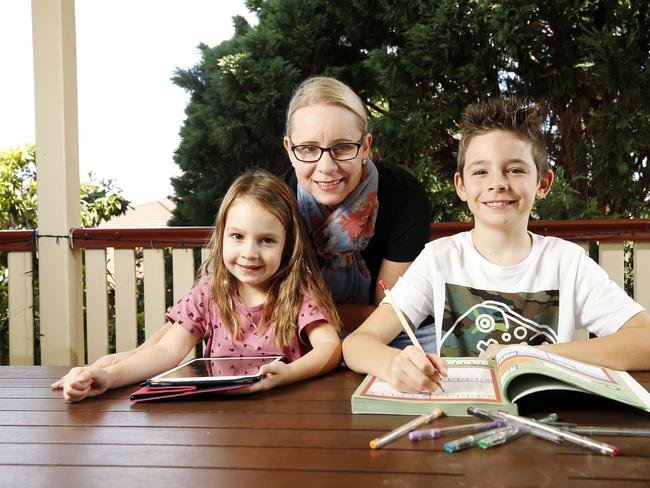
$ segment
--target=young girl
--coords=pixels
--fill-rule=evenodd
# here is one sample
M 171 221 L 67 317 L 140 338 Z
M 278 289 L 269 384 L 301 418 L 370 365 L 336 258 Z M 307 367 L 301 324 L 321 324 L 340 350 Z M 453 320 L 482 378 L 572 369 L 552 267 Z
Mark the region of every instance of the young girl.
M 211 253 L 201 270 L 201 277 L 193 288 L 166 314 L 171 325 L 159 342 L 136 352 L 122 361 L 104 368 L 94 366 L 73 368 L 63 379 L 63 395 L 66 401 L 73 402 L 149 378 L 174 367 L 186 356 L 199 340 L 205 340 L 205 357 L 284 355 L 290 363 L 277 362 L 261 367 L 262 380 L 250 386 L 248 392 L 262 391 L 324 373 L 341 363 L 341 350 L 338 335 L 339 319 L 334 305 L 323 283 L 314 252 L 302 226 L 295 198 L 286 184 L 266 171 L 255 170 L 248 172 L 237 179 L 226 194 L 218 212 L 210 245 Z

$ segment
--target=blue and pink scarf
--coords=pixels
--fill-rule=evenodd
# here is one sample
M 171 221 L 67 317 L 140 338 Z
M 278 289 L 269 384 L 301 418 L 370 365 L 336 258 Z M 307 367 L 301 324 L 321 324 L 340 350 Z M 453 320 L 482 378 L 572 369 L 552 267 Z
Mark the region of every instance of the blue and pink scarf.
M 299 209 L 316 250 L 324 260 L 321 270 L 335 302 L 340 303 L 363 304 L 370 302 L 370 291 L 371 275 L 361 254 L 374 234 L 379 204 L 377 195 L 378 181 L 378 171 L 372 160 L 365 160 L 361 180 L 355 189 L 341 203 L 334 207 L 329 207 L 321 204 L 298 184 L 297 194 Z

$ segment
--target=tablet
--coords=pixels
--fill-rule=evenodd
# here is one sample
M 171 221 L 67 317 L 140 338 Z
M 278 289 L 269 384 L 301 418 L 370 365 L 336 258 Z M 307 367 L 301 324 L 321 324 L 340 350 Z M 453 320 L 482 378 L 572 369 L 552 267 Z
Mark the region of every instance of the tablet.
M 190 360 L 172 369 L 150 379 L 144 383 L 149 386 L 180 386 L 184 385 L 209 386 L 247 383 L 251 383 L 261 380 L 259 370 L 262 366 L 283 359 L 283 356 L 266 356 L 264 357 L 231 357 L 209 358 L 198 358 Z

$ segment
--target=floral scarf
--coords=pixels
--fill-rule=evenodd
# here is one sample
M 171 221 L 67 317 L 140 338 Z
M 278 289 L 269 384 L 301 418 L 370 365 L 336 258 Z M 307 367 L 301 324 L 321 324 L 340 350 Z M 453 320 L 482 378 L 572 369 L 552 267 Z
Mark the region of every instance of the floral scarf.
M 341 203 L 334 207 L 328 207 L 321 204 L 298 184 L 297 193 L 299 209 L 316 250 L 324 260 L 321 271 L 335 302 L 342 303 L 362 304 L 369 303 L 371 275 L 361 254 L 374 234 L 379 204 L 377 195 L 378 181 L 378 171 L 372 160 L 366 160 L 363 167 L 361 179 L 358 185 Z

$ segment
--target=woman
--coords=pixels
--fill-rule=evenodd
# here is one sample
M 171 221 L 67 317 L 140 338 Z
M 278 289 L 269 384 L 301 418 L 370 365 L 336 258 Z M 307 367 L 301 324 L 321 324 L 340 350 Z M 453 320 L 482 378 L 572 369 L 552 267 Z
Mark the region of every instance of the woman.
M 322 271 L 338 307 L 346 332 L 354 330 L 372 311 L 385 295 L 376 282 L 383 279 L 391 288 L 419 253 L 430 236 L 430 204 L 424 189 L 414 176 L 404 169 L 384 162 L 370 160 L 372 137 L 368 130 L 368 120 L 365 104 L 347 85 L 333 78 L 313 76 L 297 86 L 288 108 L 284 145 L 294 170 L 285 179 L 296 192 L 300 211 L 316 249 L 322 259 Z
M 391 287 L 424 247 L 430 236 L 430 205 L 424 189 L 414 176 L 404 169 L 384 162 L 377 163 L 370 159 L 372 136 L 368 130 L 368 119 L 364 103 L 352 89 L 336 79 L 327 77 L 314 77 L 306 80 L 297 87 L 288 107 L 284 145 L 294 170 L 284 179 L 296 193 L 301 214 L 322 261 L 322 271 L 335 301 L 343 324 L 343 335 L 352 331 L 366 319 L 384 297 L 376 282 L 381 279 Z M 421 327 L 415 332 L 425 350 L 435 351 L 434 327 Z M 133 350 L 104 356 L 95 362 L 95 366 L 104 367 L 118 362 L 137 351 Z M 137 349 L 157 343 L 170 327 L 166 325 Z M 395 347 L 403 347 L 411 343 L 403 333 L 391 343 Z M 51 386 L 61 387 L 61 379 Z

